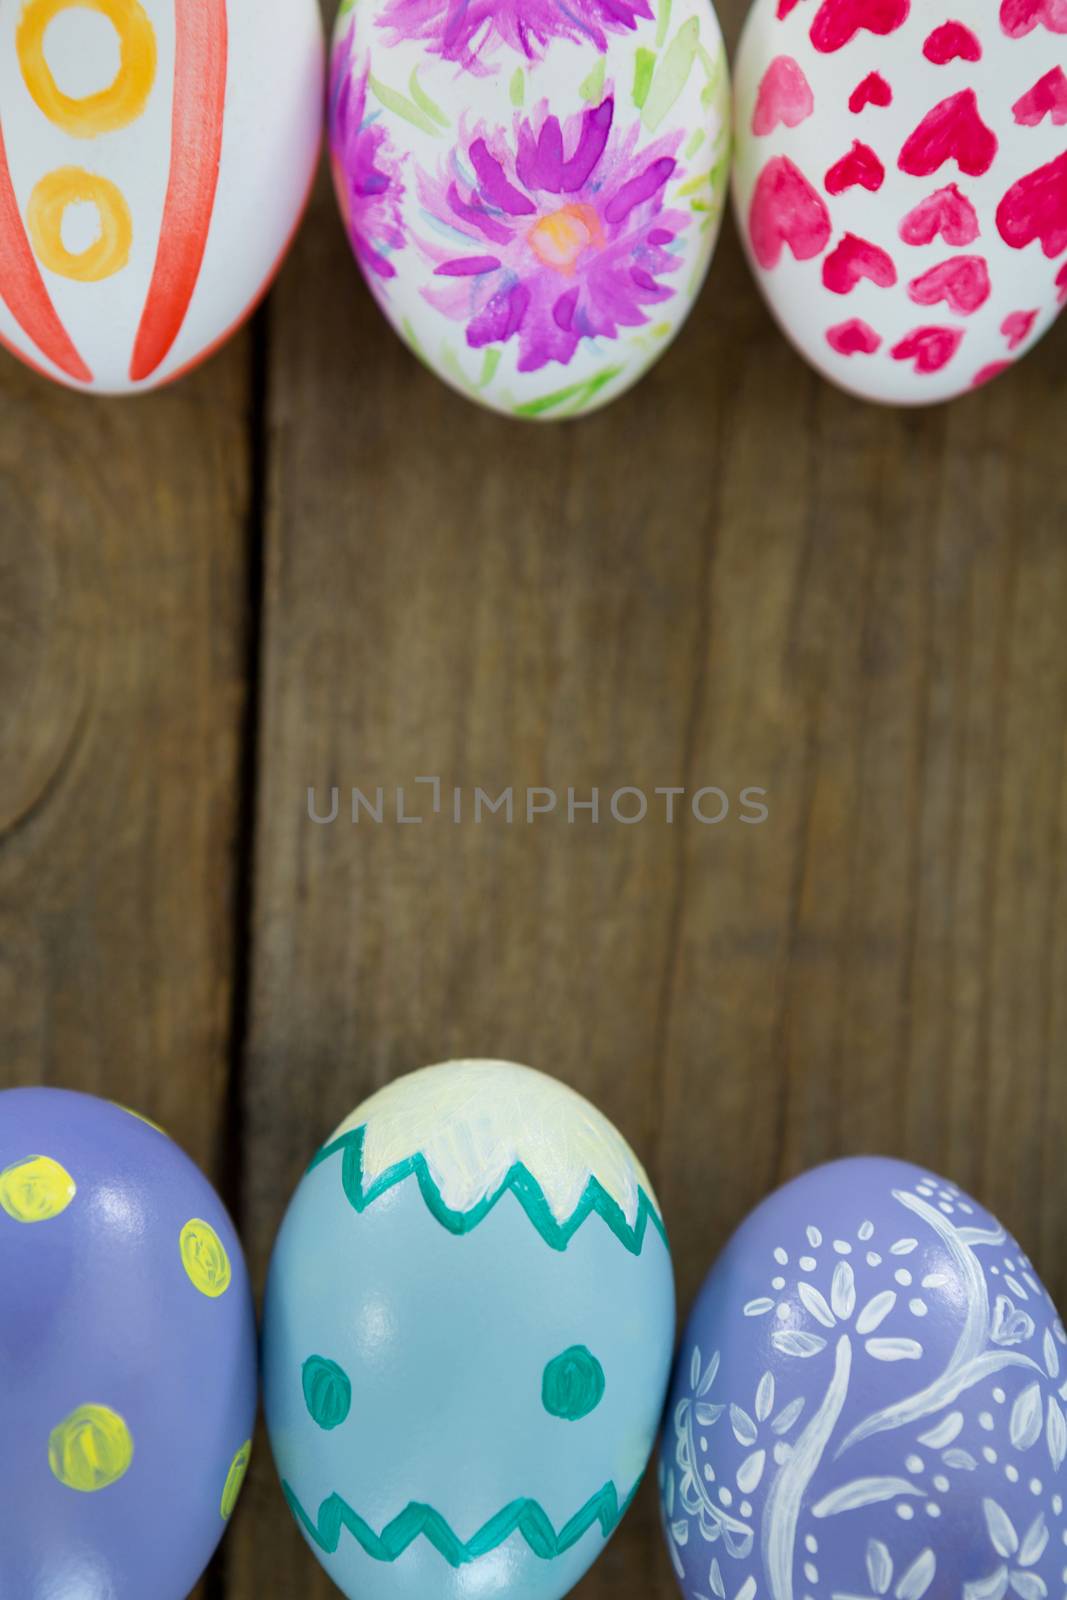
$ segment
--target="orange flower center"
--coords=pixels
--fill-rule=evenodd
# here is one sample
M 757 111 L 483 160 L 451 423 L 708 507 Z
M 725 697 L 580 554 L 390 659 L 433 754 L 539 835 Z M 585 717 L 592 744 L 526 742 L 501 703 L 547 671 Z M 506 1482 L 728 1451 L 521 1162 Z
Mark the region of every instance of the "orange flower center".
M 578 259 L 584 250 L 590 247 L 600 247 L 604 241 L 599 219 L 593 208 L 585 204 L 578 203 L 567 205 L 539 219 L 531 229 L 528 238 L 534 252 L 545 265 L 565 274 L 572 273 Z

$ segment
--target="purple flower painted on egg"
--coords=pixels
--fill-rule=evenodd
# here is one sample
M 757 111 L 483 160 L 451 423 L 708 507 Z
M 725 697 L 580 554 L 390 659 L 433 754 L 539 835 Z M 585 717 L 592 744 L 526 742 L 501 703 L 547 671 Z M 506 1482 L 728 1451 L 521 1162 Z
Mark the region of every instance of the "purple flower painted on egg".
M 561 38 L 593 46 L 602 53 L 608 49 L 608 35 L 635 30 L 639 21 L 654 19 L 648 0 L 390 0 L 379 23 L 389 34 L 391 43 L 414 40 L 426 43 L 431 52 L 475 72 L 487 70 L 481 59 L 503 45 L 530 60 L 538 59 L 552 39 Z
M 533 372 L 552 362 L 569 363 L 583 338 L 617 338 L 621 329 L 646 324 L 648 307 L 670 299 L 676 290 L 659 280 L 682 265 L 674 244 L 690 220 L 683 211 L 664 209 L 665 186 L 677 173 L 677 134 L 638 150 L 639 123 L 622 133 L 615 124 L 615 103 L 610 93 L 600 104 L 560 123 L 543 101 L 530 119 L 516 117 L 513 144 L 504 130 L 490 132 L 481 124 L 436 176 L 419 174 L 419 200 L 448 243 L 421 243 L 434 268 L 436 285 L 424 292 L 428 301 L 450 318 L 466 323 L 466 343 L 474 349 L 518 339 L 518 371 Z
M 354 68 L 355 28 L 335 57 L 331 88 L 331 156 L 335 185 L 352 246 L 374 292 L 381 298 L 381 280 L 392 279 L 397 274 L 390 257 L 407 243 L 400 210 L 404 189 L 400 174 L 402 161 L 376 116 L 367 117 L 368 68 L 360 72 Z

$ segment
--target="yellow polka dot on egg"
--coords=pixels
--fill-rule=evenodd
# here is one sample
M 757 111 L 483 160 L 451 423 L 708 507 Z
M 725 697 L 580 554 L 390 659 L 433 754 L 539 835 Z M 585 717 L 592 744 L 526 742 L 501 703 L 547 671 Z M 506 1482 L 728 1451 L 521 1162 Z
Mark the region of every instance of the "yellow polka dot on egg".
M 181 1229 L 180 1248 L 183 1265 L 190 1280 L 198 1291 L 211 1298 L 219 1298 L 229 1288 L 232 1274 L 230 1262 L 226 1250 L 214 1229 L 201 1219 L 192 1219 Z
M 0 1174 L 0 1207 L 17 1222 L 31 1224 L 50 1220 L 60 1215 L 70 1204 L 76 1194 L 76 1184 L 67 1170 L 58 1162 L 47 1156 L 34 1155 L 4 1169 Z
M 237 1503 L 249 1465 L 252 1447 L 251 1440 L 247 1440 L 242 1446 L 235 1456 L 227 1475 L 220 1506 L 221 1517 L 225 1520 L 229 1519 Z
M 116 1483 L 129 1470 L 133 1457 L 133 1441 L 125 1420 L 107 1406 L 87 1404 L 76 1409 L 53 1429 L 49 1439 L 49 1466 L 56 1479 L 70 1489 L 85 1493 L 98 1492 Z

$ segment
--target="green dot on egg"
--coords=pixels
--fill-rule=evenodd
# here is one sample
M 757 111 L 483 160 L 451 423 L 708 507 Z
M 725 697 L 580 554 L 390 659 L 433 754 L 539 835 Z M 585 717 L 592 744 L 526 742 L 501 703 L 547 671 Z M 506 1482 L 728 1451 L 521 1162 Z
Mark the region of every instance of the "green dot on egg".
M 601 1364 L 585 1345 L 569 1347 L 545 1366 L 542 1383 L 542 1402 L 546 1411 L 552 1416 L 569 1421 L 579 1420 L 592 1412 L 599 1404 L 605 1391 L 605 1376 Z
M 326 1432 L 341 1425 L 348 1417 L 351 1405 L 351 1385 L 348 1375 L 336 1362 L 318 1355 L 312 1355 L 304 1363 L 302 1371 L 302 1384 L 304 1397 L 308 1412 L 317 1425 Z

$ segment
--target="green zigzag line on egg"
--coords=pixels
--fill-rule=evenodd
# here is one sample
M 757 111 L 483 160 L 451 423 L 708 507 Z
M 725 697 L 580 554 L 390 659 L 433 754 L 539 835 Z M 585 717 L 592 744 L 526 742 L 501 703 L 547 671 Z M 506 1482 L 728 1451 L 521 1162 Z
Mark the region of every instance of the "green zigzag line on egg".
M 411 1176 L 416 1178 L 425 1204 L 440 1224 L 456 1236 L 469 1233 L 485 1219 L 505 1193 L 512 1192 L 547 1245 L 562 1252 L 591 1214 L 598 1214 L 628 1251 L 639 1256 L 650 1221 L 669 1251 L 669 1244 L 662 1219 L 643 1186 L 638 1186 L 638 1213 L 632 1226 L 618 1203 L 592 1174 L 574 1213 L 562 1224 L 556 1219 L 539 1182 L 521 1160 L 514 1163 L 497 1190 L 469 1210 L 457 1211 L 447 1205 L 421 1151 L 388 1168 L 366 1188 L 362 1170 L 365 1125 L 339 1137 L 319 1151 L 309 1167 L 308 1172 L 341 1151 L 342 1155 L 342 1183 L 348 1201 L 360 1214 L 388 1191 Z
M 574 1545 L 598 1522 L 605 1541 L 610 1537 L 628 1510 L 638 1485 L 620 1506 L 614 1482 L 607 1482 L 557 1533 L 549 1517 L 537 1500 L 522 1498 L 508 1503 L 467 1541 L 460 1539 L 444 1516 L 429 1505 L 411 1501 L 379 1534 L 336 1492 L 321 1503 L 316 1521 L 312 1521 L 291 1486 L 283 1478 L 282 1487 L 292 1513 L 310 1541 L 329 1556 L 337 1553 L 343 1529 L 347 1529 L 371 1559 L 392 1564 L 418 1539 L 423 1536 L 454 1569 L 466 1565 L 495 1550 L 518 1531 L 535 1556 L 547 1561 L 560 1556 Z

